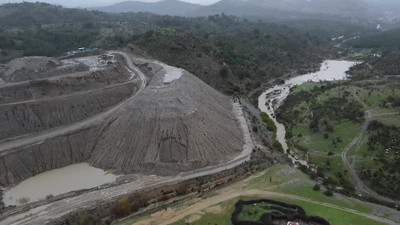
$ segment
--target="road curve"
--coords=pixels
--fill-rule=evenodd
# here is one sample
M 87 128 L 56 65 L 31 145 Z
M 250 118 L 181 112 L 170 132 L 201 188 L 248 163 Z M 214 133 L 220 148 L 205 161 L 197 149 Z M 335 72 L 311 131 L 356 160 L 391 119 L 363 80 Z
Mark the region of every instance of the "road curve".
M 0 142 L 0 154 L 5 151 L 41 142 L 59 136 L 90 127 L 94 124 L 105 121 L 107 118 L 129 101 L 136 96 L 146 87 L 147 83 L 147 77 L 137 68 L 133 64 L 130 58 L 127 53 L 117 51 L 113 51 L 112 54 L 118 54 L 122 55 L 125 59 L 128 67 L 133 76 L 138 75 L 141 81 L 141 85 L 138 91 L 133 95 L 119 104 L 108 110 L 94 116 L 78 122 L 37 133 L 22 136 L 9 139 L 5 141 Z
M 373 220 L 382 223 L 390 225 L 398 225 L 400 224 L 391 220 L 355 210 L 328 203 L 311 200 L 311 199 L 298 196 L 275 192 L 268 191 L 254 190 L 245 190 L 241 192 L 240 191 L 224 193 L 220 196 L 211 197 L 207 199 L 201 200 L 200 203 L 196 203 L 192 205 L 187 207 L 183 210 L 178 215 L 174 216 L 155 224 L 162 225 L 168 225 L 176 222 L 183 219 L 188 216 L 194 214 L 198 213 L 212 206 L 235 198 L 249 196 L 256 196 L 264 198 L 268 198 L 275 197 L 288 199 L 311 203 L 313 204 L 322 206 L 350 213 Z

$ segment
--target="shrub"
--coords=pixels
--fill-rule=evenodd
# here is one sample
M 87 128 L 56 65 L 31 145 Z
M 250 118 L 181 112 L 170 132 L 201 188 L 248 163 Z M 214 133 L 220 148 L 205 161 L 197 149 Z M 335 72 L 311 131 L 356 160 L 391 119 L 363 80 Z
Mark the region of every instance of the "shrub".
M 131 204 L 129 198 L 125 197 L 127 198 L 123 198 L 119 200 L 118 200 L 114 207 L 112 209 L 112 213 L 118 218 L 123 217 L 128 215 L 132 212 L 131 209 Z
M 228 76 L 229 72 L 229 70 L 227 66 L 223 66 L 220 70 L 219 72 L 221 77 L 226 78 Z
M 313 188 L 314 191 L 319 191 L 320 189 L 320 185 L 319 184 L 315 184 L 315 186 Z
M 177 189 L 176 191 L 176 195 L 178 196 L 187 194 L 188 192 L 190 187 L 189 184 L 185 183 L 181 184 L 180 184 Z
M 253 128 L 253 132 L 257 133 L 258 131 L 258 129 L 255 125 Z
M 327 191 L 324 191 L 324 194 L 329 197 L 332 197 L 333 196 L 333 192 L 329 190 L 325 190 Z
M 273 147 L 277 150 L 281 152 L 284 152 L 283 148 L 281 144 L 278 140 L 274 140 Z
M 267 113 L 263 112 L 260 115 L 263 121 L 263 122 L 267 124 L 267 129 L 272 132 L 276 132 L 277 130 L 277 129 L 273 120 L 269 117 Z

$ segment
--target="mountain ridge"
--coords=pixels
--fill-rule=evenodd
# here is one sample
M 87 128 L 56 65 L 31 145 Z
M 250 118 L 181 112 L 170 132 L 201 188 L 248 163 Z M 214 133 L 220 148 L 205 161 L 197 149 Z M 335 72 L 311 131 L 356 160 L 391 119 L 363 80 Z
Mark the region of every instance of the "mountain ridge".
M 107 6 L 103 7 L 88 8 L 94 10 L 111 13 L 139 12 L 148 12 L 161 15 L 183 16 L 190 12 L 195 10 L 201 7 L 201 5 L 195 4 L 190 3 L 177 0 L 161 0 L 163 1 L 153 2 L 129 1 L 124 1 Z

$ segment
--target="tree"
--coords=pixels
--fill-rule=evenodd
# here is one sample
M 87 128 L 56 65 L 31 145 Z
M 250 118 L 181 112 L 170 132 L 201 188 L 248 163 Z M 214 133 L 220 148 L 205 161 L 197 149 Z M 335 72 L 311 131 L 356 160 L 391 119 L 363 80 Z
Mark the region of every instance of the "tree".
M 319 191 L 320 189 L 320 185 L 319 184 L 315 184 L 313 188 L 314 191 Z
M 220 72 L 219 72 L 221 77 L 226 78 L 229 74 L 229 70 L 227 66 L 223 66 L 220 70 Z
M 324 191 L 324 194 L 329 197 L 332 197 L 333 196 L 333 192 L 329 190 L 325 190 L 327 191 Z

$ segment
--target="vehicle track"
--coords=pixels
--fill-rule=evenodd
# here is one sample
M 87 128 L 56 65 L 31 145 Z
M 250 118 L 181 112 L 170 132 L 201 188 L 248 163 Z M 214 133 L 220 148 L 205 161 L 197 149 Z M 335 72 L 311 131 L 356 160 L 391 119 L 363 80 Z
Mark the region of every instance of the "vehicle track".
M 370 123 L 374 120 L 375 116 L 388 115 L 395 115 L 399 113 L 391 113 L 373 114 L 373 112 L 376 108 L 365 111 L 366 118 L 362 126 L 362 129 L 359 135 L 352 140 L 352 142 L 347 145 L 341 155 L 342 161 L 349 173 L 353 184 L 357 193 L 366 195 L 381 201 L 387 202 L 389 203 L 400 204 L 400 202 L 391 199 L 384 196 L 380 195 L 368 187 L 359 177 L 357 173 L 347 157 L 347 155 L 352 148 L 356 145 L 355 153 L 360 149 L 361 143 L 365 136 L 367 130 Z
M 330 208 L 347 212 L 379 222 L 391 225 L 399 225 L 398 223 L 388 219 L 361 212 L 356 210 L 328 203 L 322 202 L 299 196 L 293 195 L 270 191 L 248 189 L 249 182 L 257 177 L 265 175 L 265 173 L 260 173 L 259 175 L 255 175 L 240 182 L 240 185 L 232 185 L 216 191 L 216 194 L 206 198 L 200 199 L 196 202 L 186 202 L 179 208 L 175 211 L 166 211 L 166 213 L 156 213 L 158 217 L 153 216 L 148 219 L 142 220 L 132 225 L 149 225 L 153 224 L 162 225 L 168 225 L 179 221 L 186 218 L 191 215 L 195 215 L 200 213 L 208 208 L 236 198 L 249 196 L 253 197 L 256 196 L 262 198 L 269 198 L 274 197 L 295 200 L 314 204 Z

